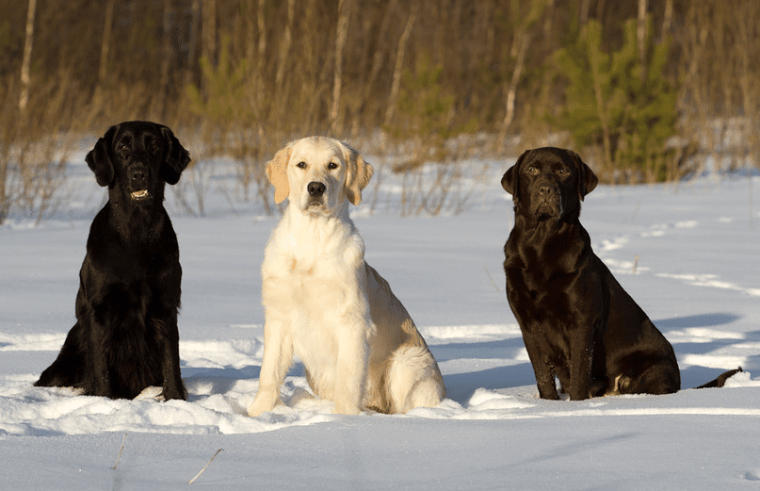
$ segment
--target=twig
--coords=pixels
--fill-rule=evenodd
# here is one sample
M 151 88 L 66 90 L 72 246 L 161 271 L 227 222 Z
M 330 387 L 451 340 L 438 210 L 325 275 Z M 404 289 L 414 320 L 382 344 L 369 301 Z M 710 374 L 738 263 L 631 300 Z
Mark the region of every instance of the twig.
M 632 274 L 634 275 L 636 274 L 637 266 L 639 258 L 638 253 L 635 257 L 634 264 L 633 262 Z
M 211 463 L 215 458 L 223 449 L 219 448 L 217 451 L 212 457 L 209 461 L 198 474 L 189 481 L 188 484 L 192 484 L 209 466 Z
M 490 282 L 497 292 L 497 293 L 501 293 L 501 291 L 494 281 L 488 270 L 488 268 L 484 265 L 483 267 Z
M 126 437 L 127 439 L 127 434 L 126 431 L 118 454 L 117 460 L 113 468 L 115 470 L 117 467 L 121 457 L 125 445 Z

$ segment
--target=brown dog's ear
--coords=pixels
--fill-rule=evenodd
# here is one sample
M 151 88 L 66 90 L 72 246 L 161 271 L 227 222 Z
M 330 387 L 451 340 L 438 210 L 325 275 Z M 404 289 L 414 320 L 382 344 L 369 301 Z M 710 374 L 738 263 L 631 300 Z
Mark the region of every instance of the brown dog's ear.
M 113 142 L 118 126 L 111 126 L 103 137 L 99 138 L 93 149 L 86 155 L 85 160 L 89 168 L 94 172 L 97 183 L 101 186 L 106 186 L 110 185 L 114 177 L 114 170 L 111 158 Z
M 341 142 L 343 148 L 344 156 L 348 166 L 347 173 L 347 181 L 346 185 L 347 197 L 350 202 L 355 205 L 360 205 L 362 198 L 361 191 L 367 186 L 373 174 L 374 170 L 370 164 L 364 161 L 363 157 L 354 149 L 348 145 Z
M 584 163 L 576 152 L 569 150 L 568 151 L 575 162 L 578 172 L 578 191 L 581 201 L 583 201 L 585 196 L 595 189 L 598 183 L 598 178 L 590 168 Z
M 275 186 L 275 203 L 279 204 L 289 196 L 289 183 L 287 173 L 287 167 L 292 150 L 289 144 L 284 148 L 279 150 L 275 155 L 271 161 L 267 162 L 266 167 L 266 171 L 268 179 Z
M 515 164 L 506 171 L 501 180 L 501 184 L 505 191 L 513 195 L 513 200 L 518 203 L 519 199 L 519 171 L 522 163 L 531 151 L 532 150 L 527 150 L 520 155 Z
M 173 185 L 177 183 L 183 170 L 187 167 L 191 160 L 189 153 L 180 143 L 173 133 L 171 129 L 162 125 L 158 125 L 160 129 L 165 142 L 165 160 L 161 167 L 160 173 L 163 178 L 168 184 Z

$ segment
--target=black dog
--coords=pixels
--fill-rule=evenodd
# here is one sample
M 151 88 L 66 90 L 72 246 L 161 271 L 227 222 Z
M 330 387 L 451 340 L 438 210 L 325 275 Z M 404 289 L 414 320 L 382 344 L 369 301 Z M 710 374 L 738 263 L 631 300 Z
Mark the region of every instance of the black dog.
M 514 197 L 515 225 L 504 248 L 508 300 L 519 325 L 534 370 L 540 397 L 546 399 L 558 399 L 554 376 L 573 401 L 611 394 L 665 394 L 680 390 L 680 375 L 673 348 L 636 303 L 623 289 L 608 269 L 592 250 L 589 235 L 579 221 L 581 200 L 597 186 L 598 178 L 575 152 L 557 148 L 542 148 L 524 152 L 501 180 L 503 188 Z M 728 372 L 702 387 L 722 386 L 726 379 L 741 369 Z
M 164 399 L 187 399 L 187 394 L 180 374 L 177 317 L 180 304 L 181 271 L 177 238 L 163 204 L 165 183 L 176 184 L 190 161 L 190 156 L 168 127 L 149 122 L 134 121 L 112 126 L 87 155 L 85 159 L 100 186 L 108 186 L 109 200 L 93 221 L 87 243 L 87 253 L 80 271 L 80 285 L 76 300 L 76 323 L 70 331 L 56 360 L 41 375 L 35 386 L 68 386 L 83 389 L 83 394 L 115 398 L 133 398 L 148 386 L 163 386 Z

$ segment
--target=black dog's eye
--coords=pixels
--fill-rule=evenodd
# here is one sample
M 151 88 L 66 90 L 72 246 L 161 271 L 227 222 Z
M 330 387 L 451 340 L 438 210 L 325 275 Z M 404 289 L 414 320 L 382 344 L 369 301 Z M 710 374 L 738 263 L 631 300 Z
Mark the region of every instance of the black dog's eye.
M 159 150 L 159 146 L 157 142 L 153 141 L 155 142 L 150 143 L 149 147 L 151 152 L 155 153 Z
M 297 164 L 296 167 L 303 169 L 305 169 L 307 167 L 306 163 L 302 161 Z
M 328 165 L 328 169 L 333 170 L 338 168 L 338 164 L 334 163 L 335 162 L 330 162 Z
M 130 151 L 131 150 L 129 145 L 125 144 L 120 144 L 118 147 L 118 151 L 124 153 L 129 153 Z

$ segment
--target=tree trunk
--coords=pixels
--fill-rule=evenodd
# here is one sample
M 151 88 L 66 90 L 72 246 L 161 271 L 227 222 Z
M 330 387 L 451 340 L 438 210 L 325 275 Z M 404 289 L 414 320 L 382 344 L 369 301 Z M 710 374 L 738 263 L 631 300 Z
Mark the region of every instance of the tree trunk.
M 211 65 L 216 65 L 216 0 L 203 0 L 202 25 L 202 56 L 206 58 Z
M 287 97 L 287 93 L 282 86 L 286 68 L 288 61 L 288 56 L 292 42 L 292 31 L 294 20 L 295 0 L 288 0 L 287 11 L 287 22 L 280 47 L 279 57 L 275 81 L 275 89 L 278 94 L 276 99 L 286 106 L 286 101 L 281 98 Z
M 108 63 L 110 48 L 110 44 L 115 4 L 115 0 L 108 0 L 106 7 L 103 35 L 101 46 L 101 51 L 98 75 L 98 87 L 102 87 L 106 81 Z
M 34 22 L 36 11 L 36 0 L 28 0 L 28 11 L 26 27 L 26 32 L 21 74 L 21 81 L 22 87 L 19 102 L 19 108 L 21 112 L 25 111 L 28 104 L 30 85 L 30 72 L 31 56 L 34 31 Z
M 403 31 L 398 43 L 394 71 L 393 78 L 389 100 L 384 122 L 385 126 L 390 126 L 394 113 L 400 87 L 401 77 L 404 61 L 406 45 L 416 19 L 419 4 L 413 1 L 410 13 Z
M 266 51 L 266 42 L 265 17 L 264 12 L 266 0 L 259 0 L 257 12 L 258 40 L 258 56 L 256 66 L 256 73 L 255 77 L 256 81 L 256 103 L 260 116 L 264 114 L 263 108 L 265 88 L 264 71 L 264 67 Z
M 525 64 L 525 57 L 530 40 L 530 35 L 523 30 L 519 30 L 514 43 L 518 44 L 517 49 L 517 59 L 507 91 L 506 114 L 501 126 L 498 139 L 498 152 L 503 151 L 504 142 L 509 127 L 513 121 L 516 93 Z
M 169 91 L 170 67 L 172 55 L 171 38 L 171 24 L 172 0 L 163 0 L 162 33 L 162 41 L 160 75 L 160 92 L 159 99 L 160 113 L 161 117 L 166 117 L 163 113 L 166 106 L 165 102 L 167 99 Z
M 188 59 L 185 74 L 185 84 L 188 85 L 192 82 L 197 60 L 196 55 L 197 47 L 198 29 L 200 24 L 201 10 L 201 0 L 192 0 L 191 5 L 191 15 L 192 17 L 190 29 L 190 34 L 188 50 Z
M 637 32 L 638 50 L 642 84 L 646 81 L 647 74 L 646 55 L 647 18 L 647 0 L 638 0 Z
M 339 135 L 342 131 L 342 123 L 340 115 L 340 103 L 342 87 L 343 67 L 343 57 L 348 30 L 348 25 L 350 18 L 352 0 L 339 0 L 338 13 L 338 20 L 336 40 L 334 78 L 332 104 L 330 112 L 330 120 L 331 132 L 335 135 Z
M 664 41 L 669 36 L 672 23 L 673 12 L 674 4 L 674 0 L 666 0 L 664 15 L 662 26 L 662 32 L 661 36 Z

